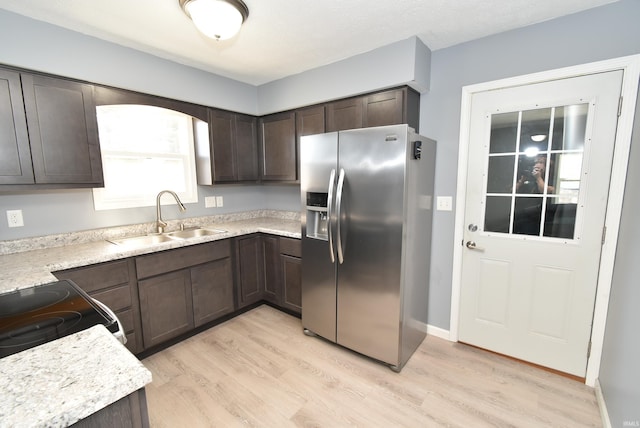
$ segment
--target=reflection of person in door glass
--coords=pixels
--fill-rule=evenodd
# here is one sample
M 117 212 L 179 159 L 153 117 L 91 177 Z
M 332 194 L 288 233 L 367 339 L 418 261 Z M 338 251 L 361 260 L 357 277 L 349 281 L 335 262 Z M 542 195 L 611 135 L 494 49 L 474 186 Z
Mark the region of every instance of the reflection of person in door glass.
M 531 171 L 526 170 L 521 173 L 516 185 L 516 193 L 533 193 L 540 194 L 544 193 L 545 185 L 545 173 L 547 157 L 543 155 L 541 155 L 536 158 Z M 554 193 L 554 186 L 549 185 L 547 188 L 547 194 Z

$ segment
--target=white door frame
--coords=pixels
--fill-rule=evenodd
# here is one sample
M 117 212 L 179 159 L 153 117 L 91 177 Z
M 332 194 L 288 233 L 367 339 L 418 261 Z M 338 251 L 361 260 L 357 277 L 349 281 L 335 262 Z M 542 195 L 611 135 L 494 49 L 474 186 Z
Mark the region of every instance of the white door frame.
M 624 192 L 640 72 L 640 54 L 558 69 L 466 86 L 462 88 L 456 204 L 450 326 L 449 337 L 450 341 L 458 341 L 460 293 L 461 286 L 463 241 L 469 139 L 471 111 L 471 101 L 474 93 L 553 80 L 616 70 L 624 70 L 622 89 L 623 101 L 618 122 L 605 222 L 607 232 L 601 255 L 591 339 L 591 353 L 588 359 L 585 384 L 594 387 L 599 372 L 615 258 Z

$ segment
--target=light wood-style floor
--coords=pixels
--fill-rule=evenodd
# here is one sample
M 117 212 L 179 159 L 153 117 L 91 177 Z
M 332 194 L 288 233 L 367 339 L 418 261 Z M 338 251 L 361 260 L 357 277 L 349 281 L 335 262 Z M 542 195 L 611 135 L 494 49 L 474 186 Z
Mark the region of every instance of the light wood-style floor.
M 302 333 L 300 320 L 267 306 L 262 306 L 153 355 L 142 362 L 153 372 L 153 382 L 146 388 L 151 427 L 226 427 L 245 426 L 268 427 L 436 427 L 601 427 L 601 420 L 593 389 L 573 380 L 474 348 L 428 336 L 399 374 L 376 362 L 318 338 L 308 337 Z

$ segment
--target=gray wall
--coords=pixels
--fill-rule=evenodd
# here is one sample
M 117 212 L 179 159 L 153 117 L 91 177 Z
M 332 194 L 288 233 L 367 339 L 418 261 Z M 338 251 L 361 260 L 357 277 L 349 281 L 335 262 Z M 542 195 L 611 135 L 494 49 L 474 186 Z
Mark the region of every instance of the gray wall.
M 432 52 L 431 91 L 422 96 L 420 133 L 438 140 L 436 195 L 455 195 L 460 117 L 461 88 L 466 85 L 573 65 L 640 53 L 640 0 L 622 0 L 616 3 L 562 18 Z M 636 424 L 640 419 L 640 343 L 638 339 L 638 308 L 640 304 L 640 289 L 638 285 L 638 226 L 631 214 L 639 212 L 640 199 L 633 187 L 640 179 L 640 155 L 636 136 L 634 152 L 629 168 L 629 190 L 625 194 L 625 216 L 621 230 L 621 248 L 617 254 L 600 380 L 613 427 L 621 427 L 626 420 Z M 449 329 L 454 223 L 454 213 L 435 211 L 431 285 L 429 303 L 429 324 Z
M 640 194 L 637 189 L 640 178 L 640 97 L 637 106 L 624 202 L 614 272 L 599 379 L 613 427 L 632 426 L 640 426 L 640 343 L 638 330 L 639 322 L 638 309 L 640 305 L 640 288 L 638 281 L 640 277 L 640 265 L 637 260 L 640 249 L 640 225 L 637 220 L 640 209 Z
M 186 101 L 251 114 L 257 114 L 257 88 L 253 86 L 198 70 L 131 49 L 35 20 L 0 9 L 0 59 L 0 63 L 49 73 Z
M 640 26 L 637 21 L 640 16 L 640 0 L 622 0 L 616 3 L 554 20 L 432 52 L 431 91 L 422 95 L 420 133 L 438 141 L 436 195 L 456 195 L 461 93 L 462 86 L 568 66 L 640 53 Z M 454 212 L 436 211 L 434 219 L 431 289 L 429 301 L 429 323 L 449 330 L 454 228 Z
M 0 44 L 0 62 L 248 113 L 264 113 L 377 89 L 410 80 L 418 87 L 430 85 L 431 91 L 422 95 L 420 133 L 438 140 L 436 195 L 455 195 L 456 185 L 461 88 L 466 85 L 616 57 L 640 53 L 640 0 L 622 0 L 615 3 L 569 16 L 433 52 L 428 59 L 419 43 L 399 42 L 396 53 L 387 47 L 331 66 L 323 71 L 342 71 L 329 80 L 316 70 L 287 78 L 256 88 L 208 74 L 131 50 L 14 15 L 0 10 L 0 35 L 7 43 Z M 638 324 L 632 308 L 638 308 L 638 287 L 631 287 L 637 253 L 632 240 L 620 242 L 626 250 L 618 254 L 609 320 L 621 333 L 615 334 L 608 326 L 601 381 L 613 421 L 637 419 L 638 387 L 638 359 L 617 358 L 617 352 L 628 350 L 637 357 L 638 352 L 637 335 L 631 336 L 630 328 Z M 120 210 L 111 214 L 95 214 L 90 203 L 90 192 L 78 190 L 65 192 L 36 192 L 18 195 L 0 194 L 0 210 L 25 208 L 26 236 L 62 231 L 69 227 L 77 229 L 148 221 L 154 217 L 153 210 Z M 445 329 L 449 328 L 454 222 L 454 212 L 435 212 L 431 284 L 429 303 L 429 324 Z M 291 209 L 298 209 L 297 186 L 217 186 L 213 188 L 200 188 L 201 194 L 219 194 L 225 196 L 225 211 L 235 211 L 257 207 Z M 340 82 L 355 82 L 364 77 L 360 66 L 378 55 L 384 58 L 394 58 L 406 66 L 412 56 L 415 62 L 413 70 L 396 70 L 391 77 L 365 74 L 366 85 L 344 87 Z M 15 229 L 8 229 L 0 219 L 0 239 L 11 239 Z M 206 210 L 201 206 L 189 208 L 190 215 L 219 212 Z M 633 178 L 637 178 L 638 162 L 636 153 L 630 169 Z M 632 211 L 638 200 L 632 201 L 627 196 L 625 213 Z M 75 220 L 72 227 L 66 220 L 71 214 Z M 168 209 L 166 218 L 173 218 Z M 431 62 L 431 77 L 427 76 Z
M 0 63 L 147 93 L 257 115 L 257 87 L 201 71 L 134 50 L 5 11 L 0 9 L 0 38 L 6 43 L 0 43 Z M 94 212 L 91 189 L 62 191 L 33 191 L 21 193 L 0 193 L 0 240 L 5 240 L 151 221 L 155 218 L 155 208 L 145 208 Z M 295 210 L 299 209 L 299 197 L 291 192 L 291 186 L 231 186 L 199 187 L 199 204 L 187 204 L 187 211 L 183 214 L 168 207 L 163 213 L 167 219 L 208 215 L 265 208 Z M 22 209 L 25 225 L 21 228 L 8 228 L 3 212 L 11 209 Z M 204 208 L 204 196 L 223 195 L 225 204 L 223 208 Z
M 374 90 L 408 84 L 421 93 L 429 89 L 431 51 L 419 38 L 412 37 L 350 58 L 262 85 L 258 89 L 259 104 L 258 108 L 261 114 L 277 112 L 368 92 Z

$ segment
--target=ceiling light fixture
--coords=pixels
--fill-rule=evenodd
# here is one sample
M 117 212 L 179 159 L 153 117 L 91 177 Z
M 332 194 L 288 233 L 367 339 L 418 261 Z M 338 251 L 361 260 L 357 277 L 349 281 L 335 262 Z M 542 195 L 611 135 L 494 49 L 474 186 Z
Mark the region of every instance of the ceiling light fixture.
M 208 37 L 218 40 L 224 40 L 234 37 L 238 32 L 242 24 L 247 18 L 249 14 L 249 10 L 244 2 L 240 0 L 178 0 L 183 10 L 192 20 L 198 30 Z

